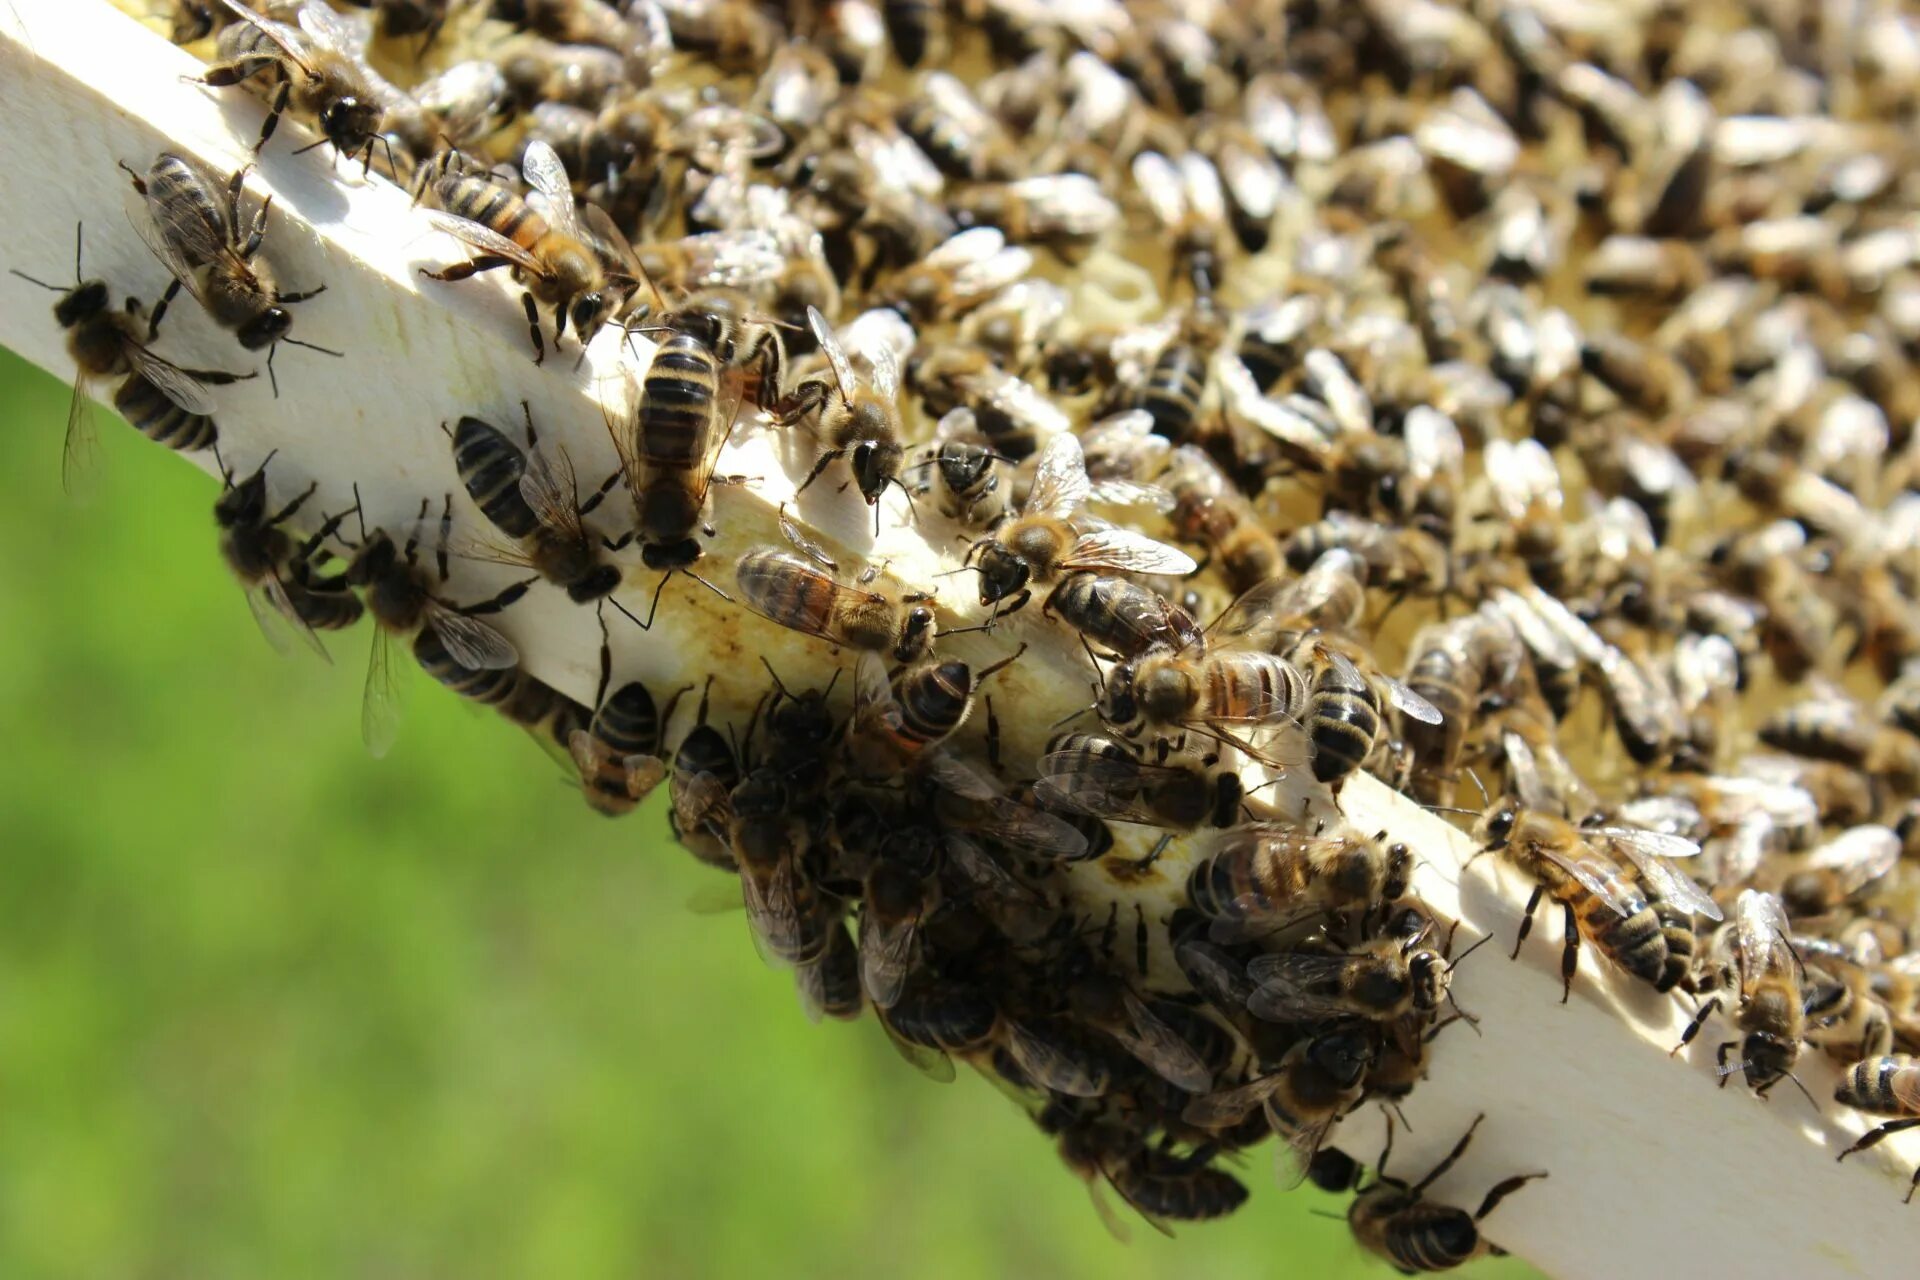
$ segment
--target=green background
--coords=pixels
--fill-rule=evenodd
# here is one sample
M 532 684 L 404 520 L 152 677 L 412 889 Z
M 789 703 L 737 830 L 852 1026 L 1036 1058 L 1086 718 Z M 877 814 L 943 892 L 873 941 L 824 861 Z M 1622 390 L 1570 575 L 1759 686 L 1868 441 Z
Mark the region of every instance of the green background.
M 684 904 L 716 876 L 669 845 L 658 805 L 619 823 L 591 814 L 527 737 L 420 680 L 398 746 L 384 762 L 369 760 L 357 736 L 365 631 L 334 640 L 335 665 L 269 650 L 215 554 L 211 481 L 102 414 L 105 473 L 90 507 L 66 503 L 57 478 L 68 389 L 0 349 L 0 601 L 0 859 L 0 1277 L 631 1277 L 727 1275 L 1386 1276 L 1351 1243 L 1332 1197 L 1277 1190 L 1264 1149 L 1241 1172 L 1254 1197 L 1235 1217 L 1164 1240 L 1136 1221 L 1130 1247 L 1111 1240 L 1043 1137 L 999 1094 L 971 1075 L 943 1088 L 908 1070 L 871 1023 L 809 1025 L 787 976 L 758 962 L 741 915 L 694 915 Z M 1463 1274 L 1526 1275 L 1511 1262 Z

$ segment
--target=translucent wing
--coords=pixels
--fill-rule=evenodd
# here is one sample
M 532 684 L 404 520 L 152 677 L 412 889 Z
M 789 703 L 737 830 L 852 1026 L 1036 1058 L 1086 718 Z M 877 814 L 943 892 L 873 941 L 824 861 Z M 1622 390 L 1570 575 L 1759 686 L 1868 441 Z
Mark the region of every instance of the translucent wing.
M 1736 899 L 1734 916 L 1735 942 L 1742 992 L 1749 992 L 1768 970 L 1790 963 L 1790 957 L 1783 954 L 1776 963 L 1773 952 L 1776 947 L 1787 952 L 1790 926 L 1782 901 L 1777 895 L 1746 889 Z
M 808 558 L 830 573 L 837 573 L 839 566 L 837 562 L 825 549 L 792 520 L 784 504 L 778 514 L 778 527 L 787 541 Z
M 856 666 L 856 680 L 853 704 L 853 722 L 856 728 L 864 731 L 877 720 L 898 723 L 898 711 L 885 663 L 875 652 L 862 651 Z
M 1182 185 L 1186 205 L 1196 217 L 1207 223 L 1218 224 L 1225 218 L 1225 203 L 1219 174 L 1212 161 L 1200 153 L 1190 151 L 1182 155 L 1179 161 Z
M 924 265 L 956 273 L 967 267 L 989 261 L 1006 246 L 1004 233 L 995 227 L 981 226 L 963 231 L 949 238 L 928 252 L 923 259 Z
M 1280 1087 L 1281 1077 L 1276 1074 L 1260 1077 L 1234 1088 L 1209 1093 L 1191 1100 L 1184 1107 L 1182 1117 L 1188 1124 L 1210 1129 L 1229 1128 L 1240 1123 L 1257 1107 L 1261 1106 Z
M 900 366 L 894 350 L 891 346 L 882 346 L 869 353 L 871 372 L 870 384 L 878 397 L 884 402 L 891 404 L 897 400 L 900 384 Z
M 1040 896 L 1011 873 L 981 845 L 963 833 L 947 832 L 943 841 L 950 864 L 976 888 L 1005 898 L 1035 900 Z
M 427 621 L 433 627 L 455 662 L 464 667 L 476 670 L 502 670 L 514 667 L 518 661 L 517 651 L 511 642 L 491 625 L 434 602 L 428 606 Z
M 1040 777 L 1034 789 L 1046 802 L 1073 811 L 1104 817 L 1118 817 L 1132 812 L 1148 777 L 1155 770 L 1169 774 L 1177 771 L 1125 758 L 1108 757 L 1081 749 L 1063 749 L 1047 753 L 1039 763 Z
M 361 728 L 363 740 L 369 752 L 376 758 L 384 757 L 397 737 L 404 686 L 394 658 L 395 643 L 392 634 L 383 627 L 375 626 L 362 702 Z
M 1013 182 L 1009 189 L 1019 197 L 1030 202 L 1048 223 L 1069 235 L 1078 236 L 1097 236 L 1118 223 L 1119 211 L 1094 178 L 1082 174 L 1068 173 L 1031 178 Z
M 579 238 L 582 234 L 569 179 L 563 163 L 552 147 L 544 141 L 536 139 L 527 144 L 521 162 L 522 174 L 529 187 L 542 198 L 544 209 L 555 231 L 563 235 Z
M 1603 826 L 1582 831 L 1588 838 L 1601 837 L 1612 846 L 1629 853 L 1669 858 L 1685 858 L 1697 856 L 1700 851 L 1698 843 L 1681 836 L 1634 827 Z
M 1006 1048 L 1023 1071 L 1042 1087 L 1074 1097 L 1095 1097 L 1104 1091 L 1105 1081 L 1097 1078 L 1073 1058 L 1032 1031 L 1011 1020 L 1003 1020 Z
M 939 1083 L 951 1083 L 956 1077 L 956 1071 L 950 1058 L 939 1050 L 917 1044 L 907 1040 L 894 1031 L 885 1018 L 881 1017 L 878 1021 L 890 1042 L 903 1059 L 923 1074 Z
M 1440 725 L 1444 719 L 1443 714 L 1426 699 L 1397 679 L 1383 675 L 1377 678 L 1387 692 L 1388 700 L 1395 708 L 1413 720 L 1432 725 Z
M 317 632 L 301 615 L 284 584 L 277 575 L 260 585 L 257 593 L 293 630 L 296 635 L 324 662 L 331 663 L 331 657 Z
M 538 259 L 516 243 L 476 222 L 440 210 L 429 210 L 427 216 L 432 225 L 468 245 L 485 253 L 501 257 L 531 272 L 544 273 L 544 268 Z
M 751 927 L 764 948 L 763 956 L 783 962 L 801 952 L 804 932 L 795 889 L 795 874 L 790 858 L 782 857 L 764 877 L 745 872 L 739 877 L 743 900 Z
M 1198 571 L 1198 564 L 1183 551 L 1127 529 L 1112 528 L 1098 530 L 1081 535 L 1062 559 L 1061 566 L 1068 569 L 1111 569 L 1129 572 L 1185 577 Z
M 291 59 L 301 66 L 310 68 L 312 64 L 312 49 L 305 34 L 299 29 L 263 16 L 247 8 L 237 0 L 220 0 L 228 9 L 261 32 Z M 310 3 L 303 7 L 302 18 L 305 8 L 316 7 Z
M 1180 173 L 1166 156 L 1154 151 L 1143 151 L 1135 157 L 1132 164 L 1134 183 L 1157 220 L 1164 227 L 1171 227 L 1183 221 L 1187 208 L 1183 183 Z
M 1631 916 L 1639 905 L 1636 896 L 1629 896 L 1625 884 L 1617 874 L 1617 869 L 1599 859 L 1580 854 L 1570 854 L 1542 845 L 1536 849 L 1542 857 L 1570 876 L 1587 891 L 1620 916 Z
M 1143 1002 L 1130 992 L 1123 992 L 1122 1001 L 1127 1016 L 1125 1022 L 1104 1028 L 1134 1057 L 1168 1082 L 1190 1094 L 1205 1094 L 1213 1088 L 1213 1076 L 1197 1052 Z
M 1208 625 L 1206 632 L 1210 643 L 1220 646 L 1259 648 L 1270 640 L 1276 624 L 1284 620 L 1277 607 L 1290 585 L 1282 579 L 1274 578 L 1257 584 L 1234 599 Z
M 1309 1166 L 1339 1117 L 1337 1112 L 1307 1123 L 1292 1131 L 1284 1131 L 1285 1141 L 1275 1146 L 1275 1178 L 1283 1190 L 1293 1190 L 1305 1181 Z
M 140 343 L 127 339 L 121 346 L 135 372 L 142 376 L 174 404 L 189 413 L 210 417 L 217 408 L 207 384 L 192 373 L 161 357 Z
M 1271 157 L 1263 152 L 1239 145 L 1227 145 L 1218 156 L 1220 175 L 1238 207 L 1252 218 L 1264 220 L 1270 217 L 1278 207 L 1285 179 Z
M 1898 864 L 1901 853 L 1901 839 L 1890 829 L 1882 825 L 1871 824 L 1854 827 L 1809 853 L 1806 864 L 1811 868 L 1830 869 L 1837 873 L 1842 887 L 1849 894 L 1886 875 Z
M 638 283 L 649 279 L 626 236 L 608 213 L 597 205 L 589 203 L 578 208 L 578 214 L 586 228 L 588 235 L 610 273 Z
M 1531 746 L 1519 734 L 1508 730 L 1502 736 L 1501 744 L 1510 784 L 1524 808 L 1551 812 L 1557 806 L 1557 797 L 1546 784 Z
M 862 984 L 872 1002 L 879 1008 L 890 1008 L 899 1001 L 911 969 L 918 932 L 919 916 L 887 923 L 876 922 L 870 909 L 861 915 L 859 949 Z
M 1617 844 L 1613 846 L 1639 869 L 1646 881 L 1663 901 L 1677 909 L 1718 921 L 1725 917 L 1716 903 L 1691 879 L 1661 857 L 1637 848 L 1632 844 Z
M 157 211 L 150 209 L 147 217 L 129 216 L 128 221 L 141 240 L 174 279 L 178 281 L 204 307 L 208 303 L 198 268 L 186 257 L 186 248 L 154 221 Z M 201 261 L 211 261 L 210 256 Z
M 1281 1023 L 1309 1023 L 1337 1016 L 1346 1011 L 1337 997 L 1341 976 L 1351 962 L 1346 956 L 1284 953 L 1258 956 L 1248 963 L 1248 976 L 1257 984 L 1247 1001 L 1248 1010 L 1263 1020 Z
M 93 406 L 83 373 L 77 376 L 72 386 L 62 452 L 62 483 L 64 493 L 73 498 L 91 497 L 94 478 L 98 472 L 101 454 Z
M 1105 506 L 1150 508 L 1162 514 L 1170 513 L 1177 504 L 1173 494 L 1158 486 L 1125 479 L 1101 479 L 1092 483 L 1089 494 L 1089 502 Z
M 1214 946 L 1183 942 L 1175 948 L 1176 961 L 1182 972 L 1200 995 L 1219 1009 L 1230 1011 L 1244 1006 L 1254 990 L 1244 971 L 1230 955 Z
M 545 527 L 573 541 L 585 541 L 586 535 L 581 513 L 575 473 L 565 447 L 557 444 L 550 450 L 536 447 L 525 451 L 525 465 L 518 484 L 519 492 Z
M 850 400 L 858 384 L 849 360 L 832 327 L 815 307 L 809 306 L 807 310 L 808 321 L 817 341 L 831 368 L 842 400 Z
M 1078 438 L 1069 433 L 1063 433 L 1048 440 L 1040 455 L 1024 513 L 1056 517 L 1069 515 L 1085 503 L 1090 486 L 1081 445 Z

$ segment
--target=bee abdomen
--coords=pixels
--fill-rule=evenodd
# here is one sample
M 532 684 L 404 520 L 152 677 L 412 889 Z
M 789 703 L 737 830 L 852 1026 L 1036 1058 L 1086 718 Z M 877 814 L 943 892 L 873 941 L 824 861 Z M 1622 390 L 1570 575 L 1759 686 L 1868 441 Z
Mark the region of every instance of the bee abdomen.
M 544 219 L 523 199 L 486 178 L 464 175 L 450 175 L 439 180 L 435 185 L 434 192 L 442 207 L 452 214 L 484 226 L 524 247 L 537 243 L 548 230 Z
M 1371 751 L 1380 727 L 1378 715 L 1367 696 L 1347 690 L 1322 688 L 1313 692 L 1310 711 L 1310 739 L 1313 746 L 1313 775 L 1322 783 L 1346 777 L 1360 767 Z
M 190 412 L 177 405 L 140 373 L 128 375 L 115 392 L 114 407 L 134 427 L 150 440 L 176 451 L 191 452 L 209 448 L 217 442 L 217 429 L 212 418 Z
M 489 706 L 504 706 L 514 695 L 521 676 L 516 667 L 497 669 L 474 669 L 463 666 L 454 659 L 433 627 L 425 627 L 420 630 L 413 642 L 414 655 L 420 666 L 433 678 L 463 698 Z
M 456 469 L 467 492 L 489 521 L 511 538 L 531 537 L 539 528 L 539 519 L 518 486 L 525 471 L 525 457 L 521 450 L 490 424 L 473 417 L 462 417 L 456 429 L 453 446 Z
M 901 735 L 925 745 L 941 740 L 955 731 L 965 719 L 970 706 L 972 686 L 971 670 L 963 663 L 950 661 L 941 663 L 917 678 L 904 682 L 897 693 L 902 713 Z
M 1595 941 L 1627 972 L 1655 986 L 1663 980 L 1668 960 L 1666 937 L 1658 917 L 1650 907 L 1643 909 L 1604 928 Z M 1595 906 L 1604 911 L 1610 910 L 1595 902 Z
M 652 696 L 640 682 L 631 682 L 613 693 L 594 716 L 592 733 L 616 756 L 653 754 L 659 745 L 660 729 L 658 712 Z
M 689 466 L 699 459 L 711 420 L 718 375 L 718 363 L 712 352 L 691 335 L 675 334 L 658 351 L 642 383 L 639 444 L 643 459 L 656 465 Z
M 1420 1203 L 1407 1207 L 1386 1229 L 1384 1242 L 1396 1265 L 1410 1272 L 1435 1272 L 1456 1268 L 1477 1256 L 1480 1244 L 1479 1233 L 1472 1220 L 1464 1211 L 1448 1206 Z
M 1146 411 L 1153 420 L 1153 431 L 1159 435 L 1175 439 L 1184 438 L 1198 411 L 1198 403 L 1204 390 L 1204 361 L 1197 350 L 1186 346 L 1180 346 L 1163 353 L 1157 360 L 1139 396 L 1138 407 Z

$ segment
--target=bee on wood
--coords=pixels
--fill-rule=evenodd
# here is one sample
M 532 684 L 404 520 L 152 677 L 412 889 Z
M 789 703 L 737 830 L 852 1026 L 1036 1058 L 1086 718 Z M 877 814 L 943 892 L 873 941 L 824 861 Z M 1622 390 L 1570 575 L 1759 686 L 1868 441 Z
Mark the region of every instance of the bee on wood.
M 313 561 L 327 540 L 336 534 L 347 513 L 326 518 L 312 536 L 301 542 L 285 528 L 318 490 L 316 481 L 275 511 L 270 505 L 266 474 L 274 454 L 269 454 L 249 477 L 236 483 L 222 463 L 223 490 L 214 507 L 222 557 L 246 591 L 248 603 L 264 635 L 277 649 L 284 648 L 278 623 L 287 623 L 324 660 L 328 655 L 316 631 L 345 629 L 359 619 L 362 603 L 346 588 L 350 580 L 338 575 L 322 577 L 313 571 Z
M 103 281 L 85 279 L 81 264 L 82 227 L 76 227 L 75 282 L 70 288 L 43 282 L 14 269 L 11 273 L 39 287 L 62 294 L 54 309 L 55 318 L 67 334 L 67 349 L 76 366 L 63 446 L 62 477 L 67 492 L 76 492 L 96 463 L 99 449 L 93 421 L 91 390 L 98 381 L 125 375 L 115 395 L 115 407 L 144 435 L 175 450 L 189 452 L 212 447 L 217 441 L 210 388 L 256 376 L 183 368 L 151 351 L 153 324 L 142 319 L 138 302 L 130 297 L 122 310 L 113 308 L 109 288 Z
M 583 346 L 614 316 L 647 277 L 622 232 L 597 205 L 577 206 L 565 167 L 550 145 L 535 140 L 522 155 L 522 174 L 534 197 L 521 197 L 487 176 L 448 169 L 427 186 L 435 207 L 428 215 L 435 226 L 478 252 L 469 260 L 440 270 L 420 269 L 430 279 L 455 282 L 486 271 L 507 267 L 524 287 L 522 301 L 538 365 L 546 355 L 537 310 L 542 302 L 552 307 L 556 346 L 570 323 Z
M 265 199 L 246 226 L 241 202 L 247 168 L 236 171 L 224 184 L 198 164 L 179 155 L 163 151 L 144 177 L 122 164 L 145 203 L 149 219 L 134 221 L 135 228 L 173 278 L 148 321 L 149 339 L 156 332 L 169 304 L 184 286 L 216 324 L 235 333 L 243 348 L 252 351 L 269 348 L 267 367 L 272 382 L 274 353 L 283 342 L 339 358 L 342 353 L 289 337 L 292 316 L 287 307 L 319 295 L 327 286 L 296 292 L 282 291 L 265 261 L 258 258 L 273 200 Z
M 1855 1063 L 1835 1088 L 1834 1100 L 1870 1114 L 1895 1117 L 1870 1130 L 1839 1154 L 1838 1160 L 1875 1145 L 1891 1135 L 1920 1125 L 1920 1067 L 1911 1056 L 1901 1054 L 1882 1056 Z M 1910 1203 L 1920 1185 L 1920 1169 L 1916 1171 L 1904 1201 Z
M 1384 1172 L 1391 1150 L 1392 1128 L 1389 1120 L 1387 1145 L 1376 1165 L 1374 1183 L 1360 1188 L 1348 1211 L 1349 1226 L 1360 1245 L 1406 1274 L 1449 1270 L 1486 1255 L 1502 1256 L 1505 1252 L 1482 1235 L 1478 1226 L 1507 1197 L 1530 1181 L 1548 1177 L 1546 1172 L 1517 1175 L 1501 1181 L 1488 1192 L 1477 1211 L 1470 1215 L 1463 1209 L 1426 1200 L 1423 1193 L 1457 1163 L 1485 1115 L 1478 1117 L 1446 1157 L 1418 1182 L 1410 1185 Z
M 898 399 L 900 370 L 892 348 L 878 345 L 870 355 L 871 378 L 859 378 L 831 325 L 815 308 L 808 308 L 808 322 L 828 363 L 831 379 L 805 379 L 777 408 L 776 419 L 786 425 L 815 414 L 814 430 L 824 448 L 799 489 L 808 487 L 836 460 L 845 456 L 861 495 L 874 510 L 877 530 L 879 498 L 890 484 L 908 491 L 900 478 L 905 457 Z
M 1784 1077 L 1800 1084 L 1793 1072 L 1807 1028 L 1810 991 L 1804 964 L 1793 945 L 1787 915 L 1778 896 L 1747 888 L 1735 902 L 1733 921 L 1714 937 L 1714 967 L 1738 980 L 1731 995 L 1737 1002 L 1735 1021 L 1742 1038 L 1721 1043 L 1716 1053 L 1722 1087 L 1735 1072 L 1743 1074 L 1749 1086 L 1762 1096 Z M 1709 1016 L 1723 1008 L 1723 997 L 1717 993 L 1707 998 L 1673 1050 L 1675 1054 L 1692 1042 Z M 1727 1058 L 1737 1048 L 1741 1059 L 1729 1065 Z
M 1192 907 L 1215 923 L 1213 933 L 1220 942 L 1238 941 L 1251 932 L 1273 932 L 1327 911 L 1368 913 L 1406 896 L 1413 867 L 1412 850 L 1381 832 L 1370 838 L 1309 833 L 1290 826 L 1254 823 L 1221 834 L 1210 855 L 1194 863 L 1185 888 Z

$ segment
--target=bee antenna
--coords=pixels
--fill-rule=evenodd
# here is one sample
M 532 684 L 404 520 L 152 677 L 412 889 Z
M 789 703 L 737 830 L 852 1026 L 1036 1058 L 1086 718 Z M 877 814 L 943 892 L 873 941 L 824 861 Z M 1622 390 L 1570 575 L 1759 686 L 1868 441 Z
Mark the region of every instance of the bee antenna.
M 607 597 L 602 598 L 610 601 L 614 607 L 643 630 L 650 630 L 651 620 L 651 611 L 649 621 L 643 622 L 617 600 Z M 659 593 L 656 589 L 655 600 L 656 606 Z M 665 580 L 663 575 L 662 586 Z
M 1308 1210 L 1311 1215 L 1339 1221 L 1346 1221 L 1346 1215 L 1329 1210 L 1318 1208 L 1313 1208 Z
M 279 340 L 287 344 L 300 347 L 336 358 L 344 358 L 344 352 L 290 337 L 284 337 Z M 271 362 L 271 355 L 268 361 Z
M 360 532 L 362 545 L 368 540 L 368 532 L 364 520 L 364 506 L 358 489 L 357 480 L 351 485 L 355 500 L 354 509 Z
M 1482 780 L 1478 777 L 1477 772 L 1469 766 L 1465 768 L 1468 776 L 1472 779 L 1483 798 L 1484 804 L 1491 805 L 1491 800 Z
M 1445 968 L 1451 973 L 1462 961 L 1490 940 L 1491 935 L 1487 933 L 1458 956 L 1450 958 Z
M 682 568 L 681 572 L 729 603 L 733 603 L 733 598 L 721 589 L 689 569 Z
M 772 679 L 776 689 L 781 696 L 791 701 L 797 701 L 791 693 L 787 690 L 777 672 L 765 656 L 761 654 L 760 661 Z M 836 669 L 836 679 L 838 673 Z
M 63 293 L 67 292 L 66 287 L 47 283 L 16 269 L 10 269 L 10 273 L 37 286 L 50 291 Z
M 297 156 L 301 155 L 328 144 L 327 143 L 331 140 L 322 136 L 322 138 L 306 146 L 297 149 L 290 154 Z
M 84 227 L 84 221 L 76 221 L 75 271 L 75 279 L 76 285 L 80 283 L 83 277 L 82 264 L 82 251 Z
M 1818 1114 L 1820 1110 L 1819 1106 L 1803 1083 L 1796 1074 L 1789 1072 L 1786 1077 L 1792 1081 L 1808 1102 L 1810 1107 Z
M 1475 817 L 1481 816 L 1479 811 L 1457 807 L 1432 805 L 1430 806 L 1422 806 L 1430 812 L 1460 814 Z
M 843 670 L 841 667 L 836 667 L 833 675 L 830 679 L 828 684 L 821 692 L 821 698 L 823 699 L 830 695 Z

